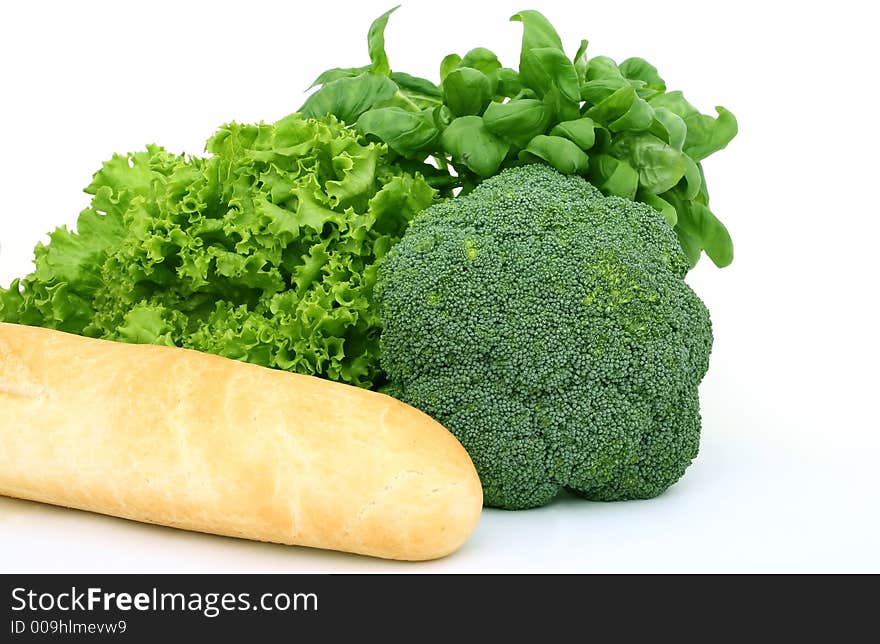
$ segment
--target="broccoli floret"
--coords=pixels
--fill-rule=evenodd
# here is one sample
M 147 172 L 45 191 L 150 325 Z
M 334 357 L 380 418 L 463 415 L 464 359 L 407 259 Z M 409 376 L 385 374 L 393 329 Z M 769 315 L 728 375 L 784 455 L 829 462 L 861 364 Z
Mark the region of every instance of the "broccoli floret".
M 506 170 L 466 195 L 432 206 L 417 217 L 401 241 L 383 261 L 376 295 L 383 319 L 382 364 L 390 379 L 389 393 L 427 412 L 454 433 L 471 455 L 483 483 L 486 505 L 518 510 L 547 504 L 563 487 L 594 501 L 655 497 L 679 479 L 698 452 L 700 424 L 698 386 L 707 369 L 713 339 L 707 308 L 683 280 L 689 264 L 670 225 L 650 206 L 604 195 L 581 178 L 564 176 L 544 165 L 530 165 Z

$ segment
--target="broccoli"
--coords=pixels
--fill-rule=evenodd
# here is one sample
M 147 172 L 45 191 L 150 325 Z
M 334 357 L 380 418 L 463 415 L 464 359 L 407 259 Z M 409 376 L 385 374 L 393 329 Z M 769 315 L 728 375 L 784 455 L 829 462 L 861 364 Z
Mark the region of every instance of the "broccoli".
M 383 321 L 382 366 L 389 378 L 388 393 L 427 412 L 455 434 L 470 454 L 483 482 L 486 505 L 518 510 L 547 504 L 563 487 L 594 501 L 656 497 L 680 478 L 698 452 L 700 425 L 698 386 L 707 369 L 713 336 L 707 308 L 683 280 L 689 265 L 674 232 L 659 212 L 641 203 L 604 195 L 580 177 L 567 177 L 546 166 L 537 164 L 507 169 L 466 195 L 432 206 L 420 214 L 381 265 L 376 295 Z

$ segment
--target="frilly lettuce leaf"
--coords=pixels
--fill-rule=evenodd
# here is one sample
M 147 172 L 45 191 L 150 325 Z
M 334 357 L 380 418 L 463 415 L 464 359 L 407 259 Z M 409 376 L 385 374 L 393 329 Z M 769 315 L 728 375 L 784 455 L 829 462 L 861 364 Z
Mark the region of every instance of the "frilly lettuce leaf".
M 413 216 L 432 202 L 436 193 L 420 176 L 407 174 L 386 162 L 387 146 L 368 142 L 332 117 L 309 121 L 296 113 L 274 124 L 225 124 L 207 143 L 208 158 L 175 156 L 154 145 L 134 154 L 113 157 L 97 172 L 86 191 L 93 196 L 90 207 L 81 214 L 75 231 L 59 228 L 35 252 L 36 271 L 0 293 L 0 319 L 114 340 L 188 347 L 266 366 L 316 375 L 364 387 L 373 386 L 382 377 L 378 366 L 380 321 L 372 299 L 377 262 L 400 237 Z

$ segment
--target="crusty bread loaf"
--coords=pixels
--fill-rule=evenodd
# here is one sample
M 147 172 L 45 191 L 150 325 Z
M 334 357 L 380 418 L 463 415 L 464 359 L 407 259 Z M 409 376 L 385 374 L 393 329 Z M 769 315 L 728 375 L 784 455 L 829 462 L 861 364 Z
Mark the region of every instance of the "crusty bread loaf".
M 96 340 L 39 328 L 0 323 L 0 494 L 186 529 L 280 543 L 347 551 L 394 559 L 421 560 L 444 556 L 460 546 L 476 526 L 482 503 L 481 485 L 469 456 L 453 436 L 427 415 L 390 397 L 322 379 L 272 370 L 184 349 Z

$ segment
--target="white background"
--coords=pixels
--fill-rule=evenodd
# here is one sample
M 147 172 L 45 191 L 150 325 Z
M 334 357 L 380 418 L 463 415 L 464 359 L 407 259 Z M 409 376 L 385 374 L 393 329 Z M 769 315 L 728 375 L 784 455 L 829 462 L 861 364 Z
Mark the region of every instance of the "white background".
M 411 564 L 194 534 L 0 497 L 0 571 L 880 571 L 880 424 L 878 414 L 877 248 L 880 241 L 877 33 L 865 3 L 533 2 L 557 27 L 571 55 L 582 37 L 590 39 L 590 52 L 620 59 L 639 54 L 655 64 L 667 81 L 706 113 L 722 104 L 737 115 L 741 132 L 731 145 L 705 163 L 715 212 L 729 226 L 737 248 L 733 266 L 719 271 L 705 259 L 688 278 L 713 313 L 716 340 L 710 371 L 701 389 L 704 424 L 701 454 L 682 481 L 655 501 L 606 504 L 567 499 L 539 510 L 513 513 L 486 509 L 474 537 L 456 554 L 438 562 Z M 174 151 L 199 152 L 215 127 L 230 120 L 271 122 L 298 108 L 313 77 L 328 67 L 366 64 L 366 29 L 394 0 L 355 2 L 154 2 L 17 2 L 0 4 L 0 286 L 30 271 L 33 246 L 58 224 L 71 224 L 88 199 L 81 191 L 105 158 L 155 141 Z M 434 78 L 441 57 L 480 45 L 494 49 L 508 66 L 517 64 L 521 26 L 506 19 L 528 2 L 410 2 L 392 17 L 386 35 L 392 68 Z

